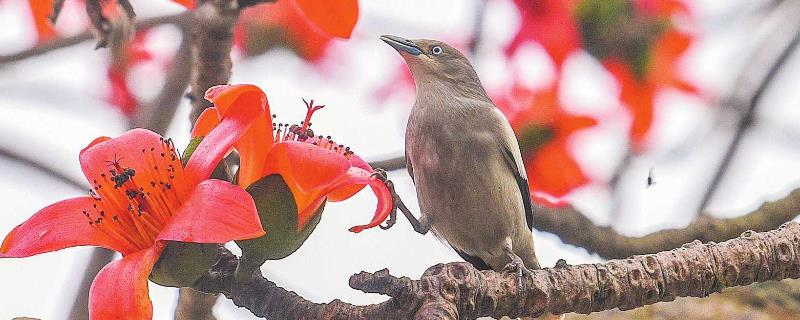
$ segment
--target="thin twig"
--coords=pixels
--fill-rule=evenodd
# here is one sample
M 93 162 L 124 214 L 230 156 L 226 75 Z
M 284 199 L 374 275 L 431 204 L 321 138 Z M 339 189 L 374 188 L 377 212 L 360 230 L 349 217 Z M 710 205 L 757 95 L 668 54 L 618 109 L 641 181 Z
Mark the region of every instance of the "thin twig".
M 779 52 L 773 61 L 769 63 L 769 67 L 754 90 L 748 90 L 753 80 L 748 76 L 761 73 L 748 70 L 742 72 L 743 76 L 734 88 L 733 97 L 728 103 L 735 105 L 742 105 L 742 99 L 747 101 L 746 108 L 736 126 L 735 133 L 726 150 L 723 157 L 706 190 L 698 206 L 698 215 L 702 215 L 710 201 L 713 197 L 738 150 L 744 137 L 751 127 L 764 94 L 773 83 L 779 72 L 800 43 L 800 25 L 796 17 L 799 5 L 795 2 L 787 1 L 787 5 L 795 6 L 793 14 L 787 14 L 786 23 L 778 25 L 776 29 L 783 30 L 787 29 L 787 23 L 791 26 L 790 30 L 794 30 L 792 35 L 785 44 L 776 40 L 776 34 L 772 33 L 761 47 L 765 49 L 755 52 L 756 58 L 751 58 L 750 61 L 759 61 L 758 56 L 774 54 L 774 52 Z M 752 95 L 748 99 L 736 98 L 742 96 L 741 92 L 748 92 L 752 91 Z M 757 68 L 762 67 L 757 63 L 748 64 Z M 782 5 L 775 10 L 785 9 Z
M 485 13 L 487 2 L 486 0 L 479 0 L 476 6 L 475 15 L 473 26 L 472 35 L 469 45 L 469 54 L 472 59 L 475 59 L 479 48 L 483 32 L 483 22 L 485 18 Z
M 15 53 L 7 55 L 0 55 L 0 65 L 15 62 L 45 54 L 57 50 L 79 44 L 86 41 L 93 40 L 92 32 L 86 31 L 76 35 L 62 38 L 57 38 L 40 44 L 28 49 Z M 142 29 L 164 24 L 178 23 L 186 14 L 172 15 L 143 19 L 136 22 L 134 26 L 138 29 Z
M 406 167 L 406 160 L 404 156 L 398 156 L 400 157 L 389 158 L 391 159 L 380 160 L 369 162 L 369 165 L 373 168 L 378 168 L 382 169 L 386 171 L 390 171 L 402 169 Z
M 35 159 L 30 158 L 5 148 L 0 148 L 0 156 L 1 156 L 13 161 L 19 162 L 40 171 L 46 175 L 54 178 L 65 184 L 81 190 L 88 190 L 89 186 L 87 183 L 79 181 Z

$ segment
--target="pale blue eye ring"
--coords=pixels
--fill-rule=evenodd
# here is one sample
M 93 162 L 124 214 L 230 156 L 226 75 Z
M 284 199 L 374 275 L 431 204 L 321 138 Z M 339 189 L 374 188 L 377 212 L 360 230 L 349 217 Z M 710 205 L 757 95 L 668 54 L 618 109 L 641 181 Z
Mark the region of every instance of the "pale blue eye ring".
M 443 49 L 439 46 L 434 46 L 431 50 L 431 52 L 435 55 L 439 55 L 443 53 Z

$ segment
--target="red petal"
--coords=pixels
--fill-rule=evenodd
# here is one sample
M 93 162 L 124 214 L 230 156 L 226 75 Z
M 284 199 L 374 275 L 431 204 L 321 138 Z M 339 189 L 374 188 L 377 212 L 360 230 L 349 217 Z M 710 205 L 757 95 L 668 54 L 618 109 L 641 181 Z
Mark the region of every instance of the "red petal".
M 85 210 L 92 210 L 93 198 L 85 196 L 60 201 L 44 208 L 36 213 L 26 221 L 13 229 L 7 236 L 0 247 L 0 257 L 25 257 L 70 247 L 87 245 L 98 246 L 121 252 L 127 252 L 129 247 L 126 243 L 122 243 L 109 237 L 98 229 L 88 224 L 88 219 L 81 213 Z
M 213 103 L 223 117 L 227 115 L 230 107 L 234 105 L 257 105 L 263 108 L 267 108 L 264 112 L 269 113 L 266 96 L 262 90 L 256 86 L 247 84 L 241 84 L 237 85 L 220 85 L 214 86 L 208 89 L 205 94 L 205 99 Z
M 302 209 L 298 203 L 298 219 L 297 230 L 302 230 L 305 226 L 311 219 L 318 210 L 322 204 L 326 201 L 326 198 L 321 192 L 316 195 L 308 198 L 307 200 L 312 200 L 307 204 Z
M 163 249 L 163 245 L 157 244 L 156 246 L 127 255 L 120 260 L 109 263 L 98 273 L 93 282 L 89 294 L 89 318 L 93 320 L 118 319 L 152 319 L 153 313 L 148 287 L 148 278 L 153 266 L 158 259 Z
M 351 227 L 349 231 L 357 233 L 369 228 L 377 226 L 388 218 L 392 208 L 392 196 L 389 190 L 383 182 L 373 176 L 371 172 L 358 168 L 351 168 L 346 175 L 338 184 L 333 187 L 337 189 L 348 186 L 369 184 L 375 195 L 378 201 L 376 210 L 372 220 L 368 224 Z
M 521 14 L 521 24 L 520 28 L 506 49 L 506 56 L 512 56 L 521 45 L 532 40 L 540 43 L 551 56 L 559 68 L 570 54 L 581 47 L 581 37 L 577 22 L 574 17 L 575 1 L 555 0 L 540 0 L 536 1 L 524 0 L 515 0 L 514 2 Z
M 363 189 L 367 185 L 363 184 L 358 184 L 354 185 L 341 187 L 335 190 L 331 191 L 328 195 L 328 197 L 331 201 L 336 202 L 343 201 L 351 197 Z
M 220 116 L 218 110 L 214 107 L 209 107 L 204 110 L 198 118 L 193 127 L 191 134 L 191 138 L 200 137 L 204 137 L 208 135 L 213 129 L 219 125 L 220 121 Z
M 557 139 L 541 148 L 535 153 L 534 158 L 527 162 L 526 168 L 528 173 L 532 192 L 542 192 L 557 197 L 561 197 L 574 189 L 587 183 L 589 180 L 585 175 L 579 165 L 573 158 L 568 149 L 565 139 Z
M 252 85 L 222 85 L 210 88 L 206 93 L 206 98 L 218 108 L 220 115 L 224 119 L 231 116 L 231 111 L 243 108 L 253 108 L 258 105 L 263 110 L 255 119 L 247 131 L 235 144 L 240 154 L 240 167 L 238 182 L 241 186 L 246 187 L 261 178 L 264 166 L 264 160 L 273 144 L 272 124 L 268 102 L 266 96 L 262 90 Z
M 194 189 L 170 221 L 159 234 L 157 239 L 187 242 L 208 243 L 224 243 L 234 240 L 248 239 L 258 237 L 264 234 L 254 202 L 250 195 L 240 187 L 221 180 L 210 179 L 202 182 Z
M 146 158 L 149 154 L 141 151 L 153 148 L 161 149 L 162 143 L 161 136 L 149 130 L 137 128 L 128 131 L 116 138 L 101 137 L 94 140 L 85 148 L 81 151 L 79 156 L 81 167 L 89 182 L 96 180 L 107 179 L 100 176 L 102 174 L 106 174 L 110 168 L 109 162 L 118 160 L 122 167 L 130 167 L 136 169 L 137 172 L 144 172 L 147 170 L 143 170 L 147 164 Z
M 295 0 L 294 2 L 311 22 L 320 29 L 334 36 L 349 39 L 358 19 L 358 0 L 338 0 L 330 1 L 308 0 Z
M 236 142 L 243 137 L 255 119 L 263 113 L 262 105 L 256 104 L 247 103 L 238 105 L 224 112 L 218 107 L 219 113 L 224 113 L 223 117 L 219 125 L 215 128 L 204 138 L 190 158 L 185 167 L 185 172 L 189 185 L 195 185 L 201 181 L 207 179 L 221 160 L 233 147 Z
M 373 170 L 373 169 L 368 163 L 358 156 L 352 153 L 348 159 L 352 167 L 354 167 L 361 168 L 370 172 L 374 171 Z
M 238 184 L 245 187 L 260 179 L 264 170 L 265 162 L 266 157 L 273 145 L 272 126 L 271 116 L 267 113 L 261 113 L 255 120 L 246 134 L 236 143 L 236 147 L 240 154 L 240 169 L 238 173 Z
M 36 29 L 37 35 L 37 42 L 40 43 L 57 37 L 57 33 L 50 22 L 49 17 L 52 12 L 53 6 L 53 0 L 28 0 L 29 5 Z
M 288 141 L 275 144 L 267 157 L 264 176 L 275 173 L 279 173 L 289 185 L 296 185 L 301 192 L 308 193 L 313 190 L 331 185 L 345 175 L 350 167 L 350 163 L 344 156 L 329 150 L 307 143 Z
M 174 0 L 172 1 L 182 5 L 188 9 L 193 10 L 195 7 L 195 0 Z

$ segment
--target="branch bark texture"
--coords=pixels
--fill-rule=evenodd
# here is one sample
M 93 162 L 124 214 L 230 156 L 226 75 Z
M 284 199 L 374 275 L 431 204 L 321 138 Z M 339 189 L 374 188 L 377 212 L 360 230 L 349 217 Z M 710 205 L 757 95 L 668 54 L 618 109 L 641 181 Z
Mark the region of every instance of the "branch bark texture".
M 740 237 L 721 243 L 702 243 L 695 241 L 673 250 L 595 264 L 557 267 L 529 272 L 519 281 L 514 271 L 478 271 L 469 264 L 462 262 L 435 265 L 427 270 L 419 280 L 391 276 L 386 269 L 373 273 L 362 272 L 351 277 L 350 286 L 365 292 L 386 294 L 392 298 L 380 304 L 357 306 L 335 300 L 326 304 L 313 303 L 280 287 L 258 275 L 246 283 L 235 283 L 232 277 L 238 260 L 227 253 L 207 276 L 198 282 L 197 288 L 205 291 L 223 293 L 238 305 L 248 309 L 258 316 L 279 319 L 471 319 L 484 316 L 501 317 L 538 316 L 546 312 L 557 314 L 571 312 L 587 314 L 592 312 L 614 309 L 627 310 L 664 301 L 671 301 L 678 297 L 703 297 L 729 287 L 748 285 L 752 283 L 800 277 L 800 223 L 790 222 L 775 230 L 761 233 L 746 231 Z

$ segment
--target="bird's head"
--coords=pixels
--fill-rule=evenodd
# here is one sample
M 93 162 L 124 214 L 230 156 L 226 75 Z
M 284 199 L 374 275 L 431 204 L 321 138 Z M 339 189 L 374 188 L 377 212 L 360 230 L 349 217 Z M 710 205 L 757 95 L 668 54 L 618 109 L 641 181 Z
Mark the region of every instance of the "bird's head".
M 383 35 L 380 38 L 399 52 L 406 62 L 413 75 L 415 80 L 418 84 L 422 80 L 435 80 L 455 82 L 460 85 L 469 84 L 475 84 L 480 85 L 477 75 L 468 59 L 458 50 L 443 42 L 435 40 L 421 39 L 415 39 L 411 40 L 396 36 L 390 35 Z

